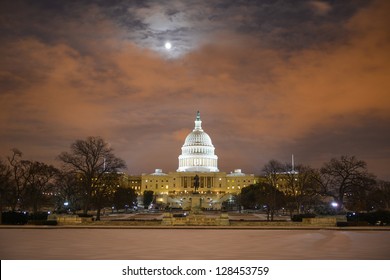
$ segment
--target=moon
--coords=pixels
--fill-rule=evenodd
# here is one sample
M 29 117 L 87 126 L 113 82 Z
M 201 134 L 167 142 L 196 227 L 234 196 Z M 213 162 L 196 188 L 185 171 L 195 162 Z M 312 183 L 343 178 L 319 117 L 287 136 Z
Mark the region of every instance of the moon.
M 166 42 L 165 45 L 165 49 L 170 50 L 172 48 L 172 44 L 170 42 Z

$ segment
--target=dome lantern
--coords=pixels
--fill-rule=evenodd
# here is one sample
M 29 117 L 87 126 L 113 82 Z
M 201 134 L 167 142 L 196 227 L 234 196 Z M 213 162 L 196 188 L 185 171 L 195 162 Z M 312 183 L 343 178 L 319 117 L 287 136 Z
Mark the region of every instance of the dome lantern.
M 197 115 L 195 121 L 195 126 L 194 131 L 197 130 L 203 131 L 202 127 L 201 126 L 202 121 L 201 121 L 200 117 L 200 113 L 201 112 L 197 111 Z

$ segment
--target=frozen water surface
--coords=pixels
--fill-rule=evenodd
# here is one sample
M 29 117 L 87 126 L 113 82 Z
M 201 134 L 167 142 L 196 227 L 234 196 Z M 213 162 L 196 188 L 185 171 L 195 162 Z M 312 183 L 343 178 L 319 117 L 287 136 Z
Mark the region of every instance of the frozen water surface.
M 350 259 L 354 260 L 363 259 L 390 259 L 390 231 L 353 231 L 331 230 L 246 230 L 224 229 L 130 229 L 126 228 L 108 229 L 68 229 L 64 228 L 34 229 L 12 229 L 2 228 L 0 232 L 0 259 L 75 259 L 106 259 L 110 260 L 125 259 L 181 259 L 185 260 L 194 259 L 268 259 L 272 260 L 295 259 Z

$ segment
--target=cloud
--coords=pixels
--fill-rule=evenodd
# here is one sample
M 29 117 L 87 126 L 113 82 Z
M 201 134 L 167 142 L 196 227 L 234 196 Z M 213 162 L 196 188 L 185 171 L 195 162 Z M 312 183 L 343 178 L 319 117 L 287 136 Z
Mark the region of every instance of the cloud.
M 309 1 L 308 4 L 309 6 L 313 11 L 315 13 L 322 16 L 327 14 L 332 10 L 332 6 L 328 3 L 323 1 Z
M 16 21 L 21 35 L 9 35 L 0 50 L 4 62 L 0 66 L 1 102 L 0 119 L 1 155 L 7 155 L 10 148 L 18 147 L 28 156 L 41 160 L 52 160 L 75 140 L 91 135 L 100 135 L 109 141 L 120 156 L 125 159 L 132 174 L 138 174 L 160 168 L 166 171 L 176 170 L 178 156 L 186 135 L 192 130 L 196 111 L 200 109 L 205 131 L 211 136 L 219 159 L 220 170 L 228 171 L 242 167 L 244 172 L 259 173 L 264 163 L 273 158 L 289 160 L 291 153 L 312 164 L 332 153 L 367 151 L 359 154 L 373 161 L 390 164 L 384 152 L 389 134 L 383 129 L 389 121 L 389 40 L 387 25 L 386 2 L 378 1 L 366 7 L 360 7 L 357 12 L 330 22 L 322 16 L 315 27 L 309 28 L 310 22 L 303 21 L 299 16 L 307 12 L 307 1 L 299 2 L 294 9 L 232 1 L 220 6 L 195 2 L 185 9 L 179 1 L 170 8 L 159 2 L 146 2 L 140 8 L 121 4 L 104 8 L 100 4 L 75 6 L 61 16 L 55 14 L 49 22 L 34 19 L 32 23 L 40 32 L 33 32 L 26 27 L 28 22 Z M 166 57 L 157 43 L 166 38 L 162 35 L 172 36 L 183 50 L 179 58 Z M 284 35 L 293 31 L 298 33 L 291 36 L 300 42 L 288 42 Z M 333 26 L 338 28 L 345 36 L 333 35 Z M 374 164 L 382 176 L 386 176 L 385 171 Z M 34 5 L 34 12 L 47 15 Z M 261 22 L 262 15 L 269 17 L 269 22 Z M 370 138 L 359 137 L 366 130 Z M 371 136 L 375 144 L 375 149 L 369 145 Z M 324 31 L 318 36 L 312 36 L 319 30 Z M 8 16 L 8 21 L 11 27 L 14 21 Z M 335 16 L 329 10 L 327 17 Z

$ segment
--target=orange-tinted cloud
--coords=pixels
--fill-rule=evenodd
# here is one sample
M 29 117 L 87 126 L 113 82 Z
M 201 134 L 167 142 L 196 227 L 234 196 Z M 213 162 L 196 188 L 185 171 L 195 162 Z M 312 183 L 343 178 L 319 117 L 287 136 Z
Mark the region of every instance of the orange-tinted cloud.
M 231 7 L 225 16 L 237 23 L 247 22 L 243 32 L 233 29 L 230 23 L 222 21 L 222 15 L 212 18 L 214 29 L 207 27 L 205 18 L 200 21 L 201 31 L 196 36 L 202 41 L 177 57 L 166 55 L 161 47 L 149 48 L 139 44 L 138 37 L 134 41 L 125 28 L 106 15 L 101 8 L 92 5 L 78 11 L 86 20 L 54 17 L 52 23 L 55 29 L 36 23 L 37 28 L 46 36 L 11 36 L 0 48 L 4 62 L 0 67 L 0 78 L 2 91 L 0 95 L 1 155 L 7 155 L 12 147 L 19 147 L 25 154 L 38 160 L 53 160 L 62 151 L 67 150 L 73 140 L 99 134 L 110 142 L 119 156 L 126 160 L 130 173 L 152 172 L 156 168 L 172 171 L 177 169 L 177 159 L 186 134 L 192 130 L 196 111 L 200 109 L 205 131 L 210 135 L 216 148 L 221 170 L 228 171 L 242 167 L 244 172 L 258 173 L 265 162 L 273 158 L 287 160 L 297 151 L 296 159 L 317 164 L 343 152 L 357 154 L 370 162 L 380 176 L 389 176 L 381 167 L 384 162 L 390 164 L 388 144 L 384 144 L 390 137 L 382 128 L 390 120 L 389 79 L 390 72 L 388 19 L 385 12 L 390 7 L 386 1 L 375 1 L 338 25 L 346 34 L 344 38 L 321 42 L 302 48 L 272 47 L 266 42 L 269 37 L 284 31 L 275 27 L 271 33 L 253 33 L 248 25 L 254 14 L 235 18 Z M 315 9 L 322 11 L 321 21 L 336 9 L 319 5 L 318 0 Z M 191 20 L 183 20 L 183 14 L 172 12 L 184 24 L 196 24 L 194 11 Z M 372 137 L 372 143 L 358 136 L 363 130 Z M 333 23 L 321 23 L 321 30 L 327 30 Z M 340 146 L 340 138 L 351 144 Z M 58 30 L 58 35 L 44 38 Z

